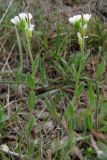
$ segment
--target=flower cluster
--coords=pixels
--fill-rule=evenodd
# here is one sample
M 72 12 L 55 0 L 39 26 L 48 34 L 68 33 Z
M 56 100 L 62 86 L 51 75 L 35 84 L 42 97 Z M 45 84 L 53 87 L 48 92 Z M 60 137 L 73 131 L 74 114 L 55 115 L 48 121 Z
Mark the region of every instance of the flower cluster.
M 75 25 L 76 28 L 79 29 L 79 30 L 85 28 L 83 29 L 87 29 L 87 25 L 91 17 L 91 14 L 84 14 L 82 15 L 77 15 L 69 18 L 69 22 L 74 25 Z
M 69 22 L 74 25 L 74 26 L 77 30 L 77 35 L 79 43 L 81 47 L 85 44 L 83 44 L 84 42 L 84 38 L 87 38 L 86 34 L 88 23 L 91 17 L 91 14 L 84 14 L 82 15 L 77 15 L 69 18 Z
M 20 13 L 19 15 L 14 17 L 14 18 L 11 19 L 11 22 L 16 25 L 19 29 L 20 30 L 26 33 L 30 36 L 32 35 L 32 32 L 34 28 L 34 26 L 35 25 L 31 24 L 32 14 L 30 13 Z

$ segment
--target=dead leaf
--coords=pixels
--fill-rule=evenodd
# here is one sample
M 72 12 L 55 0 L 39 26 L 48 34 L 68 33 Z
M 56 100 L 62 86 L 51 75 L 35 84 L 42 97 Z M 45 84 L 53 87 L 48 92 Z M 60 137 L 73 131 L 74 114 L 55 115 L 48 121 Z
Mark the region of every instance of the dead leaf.
M 91 134 L 97 138 L 99 138 L 105 141 L 106 139 L 107 141 L 107 136 L 106 136 L 102 133 L 97 131 L 94 129 L 92 129 L 91 132 Z

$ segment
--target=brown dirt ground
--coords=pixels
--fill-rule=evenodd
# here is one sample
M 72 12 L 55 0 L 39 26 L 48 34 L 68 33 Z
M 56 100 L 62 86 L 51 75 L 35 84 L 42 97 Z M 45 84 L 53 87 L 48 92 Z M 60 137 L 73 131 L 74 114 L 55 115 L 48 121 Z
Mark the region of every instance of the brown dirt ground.
M 52 15 L 56 13 L 60 18 L 63 14 L 65 18 L 68 17 L 78 14 L 83 13 L 90 13 L 92 9 L 92 0 L 81 0 L 78 2 L 75 0 L 48 0 L 34 0 L 36 1 L 29 0 L 28 4 L 28 8 L 32 8 L 35 12 L 35 8 L 39 7 L 40 8 L 42 9 L 45 15 L 48 19 L 49 20 L 53 19 L 52 18 Z M 93 4 L 95 1 L 96 0 L 93 0 Z

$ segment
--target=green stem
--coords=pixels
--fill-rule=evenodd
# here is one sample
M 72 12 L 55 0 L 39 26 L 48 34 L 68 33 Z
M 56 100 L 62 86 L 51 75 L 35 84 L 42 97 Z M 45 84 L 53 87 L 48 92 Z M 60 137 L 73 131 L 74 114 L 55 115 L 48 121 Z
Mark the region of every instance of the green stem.
M 31 48 L 30 41 L 27 35 L 25 33 L 27 44 L 27 46 L 28 50 L 31 63 L 32 65 L 33 61 L 33 57 L 32 55 Z
M 31 157 L 29 153 L 30 146 L 31 140 L 31 132 L 28 136 L 28 160 L 31 160 Z M 29 122 L 30 120 L 32 115 L 32 111 L 30 111 L 29 116 Z
M 98 128 L 99 124 L 98 118 L 99 104 L 99 89 L 97 81 L 95 81 L 96 89 L 96 96 L 97 94 L 96 101 L 96 109 L 95 118 L 96 124 L 96 128 Z
M 16 25 L 15 28 L 17 39 L 19 49 L 20 59 L 20 69 L 22 73 L 23 71 L 23 55 L 21 42 L 18 31 Z
M 82 41 L 81 52 L 83 55 L 84 56 L 85 44 L 85 43 L 84 39 L 85 35 L 82 35 Z
M 25 46 L 27 51 L 28 49 L 29 59 L 30 57 L 31 66 L 33 66 L 34 60 L 33 59 L 31 47 L 30 39 L 26 33 L 25 34 Z M 29 151 L 31 143 L 32 138 L 31 137 L 31 131 L 28 136 L 28 160 L 32 160 L 32 156 L 30 152 L 29 154 Z M 31 119 L 33 114 L 33 110 L 31 107 L 29 110 L 29 123 Z M 31 70 L 32 78 L 35 78 L 35 74 L 33 70 L 34 69 Z M 31 96 L 32 94 L 33 93 L 35 88 L 32 88 L 32 85 L 30 88 L 31 93 L 30 91 Z
M 80 46 L 81 50 L 81 55 L 82 53 L 81 58 L 79 69 L 77 74 L 76 79 L 75 92 L 73 100 L 72 99 L 73 106 L 75 106 L 77 97 L 77 94 L 79 86 L 79 81 L 80 77 L 84 64 L 83 57 L 84 59 L 84 45 L 85 47 L 84 35 L 82 35 L 82 45 Z

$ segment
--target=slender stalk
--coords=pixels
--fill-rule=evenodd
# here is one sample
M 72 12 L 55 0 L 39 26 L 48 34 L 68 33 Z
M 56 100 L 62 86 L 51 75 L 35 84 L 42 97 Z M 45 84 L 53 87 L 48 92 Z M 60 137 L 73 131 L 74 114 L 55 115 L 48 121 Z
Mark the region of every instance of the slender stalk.
M 32 55 L 30 42 L 29 38 L 27 34 L 25 34 L 27 43 L 28 50 L 31 63 L 32 65 L 33 61 L 33 56 Z
M 23 55 L 21 42 L 19 34 L 16 26 L 15 27 L 15 28 L 17 39 L 19 49 L 20 59 L 20 69 L 22 73 L 23 71 Z
M 79 83 L 80 75 L 82 71 L 84 64 L 83 58 L 84 58 L 85 42 L 84 37 L 86 35 L 82 34 L 82 44 L 80 44 L 81 54 L 82 54 L 79 68 L 76 78 L 75 92 L 75 93 L 72 103 L 73 101 L 73 105 L 74 107 L 76 102 L 78 89 L 79 87 Z
M 83 55 L 84 56 L 85 44 L 85 43 L 84 39 L 85 35 L 82 35 L 82 41 L 81 52 Z
M 28 160 L 31 160 L 32 158 L 30 154 L 29 153 L 30 146 L 31 140 L 31 133 L 29 133 L 28 136 Z M 32 116 L 32 112 L 34 112 L 30 110 L 29 115 L 29 122 L 31 118 Z
M 95 118 L 96 124 L 96 128 L 98 128 L 99 124 L 98 117 L 99 105 L 99 90 L 97 82 L 95 80 L 96 90 L 97 95 L 96 104 L 96 109 Z
M 26 48 L 28 51 L 31 64 L 32 67 L 34 61 L 33 58 L 31 49 L 31 45 L 30 40 L 27 34 L 25 32 L 26 44 Z M 29 133 L 28 138 L 28 160 L 31 160 L 32 158 L 31 152 L 30 154 L 29 151 L 31 143 L 32 138 L 31 137 L 31 133 Z M 31 120 L 33 113 L 33 109 L 29 109 L 29 122 Z M 35 75 L 33 71 L 31 69 L 32 78 L 35 78 Z M 31 93 L 30 92 L 31 96 L 34 91 L 34 87 L 32 90 L 32 86 L 31 89 L 30 87 Z

